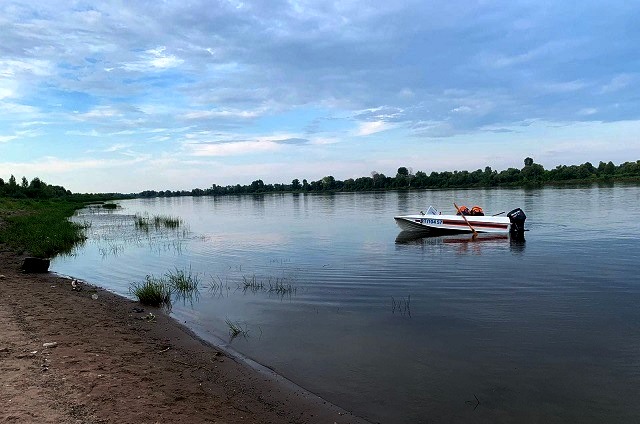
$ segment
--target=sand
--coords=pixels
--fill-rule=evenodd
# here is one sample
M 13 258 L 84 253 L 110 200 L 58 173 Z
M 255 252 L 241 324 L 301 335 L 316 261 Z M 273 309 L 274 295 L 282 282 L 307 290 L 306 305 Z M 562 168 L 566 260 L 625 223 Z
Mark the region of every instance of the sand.
M 19 268 L 23 258 L 0 247 L 0 406 L 0 423 L 318 423 L 359 424 L 365 421 L 305 391 L 287 384 L 255 369 L 197 338 L 192 332 L 158 309 L 149 308 L 91 285 L 78 283 L 78 290 L 73 288 L 70 280 L 51 274 L 22 274 Z

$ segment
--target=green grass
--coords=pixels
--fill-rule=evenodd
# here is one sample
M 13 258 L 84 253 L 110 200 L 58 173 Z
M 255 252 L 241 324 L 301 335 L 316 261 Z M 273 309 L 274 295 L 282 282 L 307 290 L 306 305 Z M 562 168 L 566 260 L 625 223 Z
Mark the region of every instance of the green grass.
M 248 330 L 245 325 L 245 327 L 244 327 L 238 322 L 234 322 L 227 318 L 225 322 L 229 328 L 229 333 L 232 339 L 240 335 L 241 335 L 246 338 L 248 335 Z
M 130 293 L 137 297 L 138 301 L 142 304 L 156 307 L 165 306 L 170 306 L 171 302 L 171 288 L 163 278 L 156 278 L 147 274 L 145 282 L 141 283 L 133 283 L 130 287 Z
M 72 223 L 68 219 L 77 209 L 84 207 L 82 203 L 59 200 L 33 200 L 0 198 L 0 243 L 3 243 L 19 252 L 26 253 L 39 257 L 49 257 L 59 253 L 66 253 L 71 251 L 75 245 L 85 240 L 84 231 L 85 226 L 77 223 Z
M 157 230 L 162 228 L 175 229 L 179 228 L 183 223 L 181 219 L 177 217 L 168 216 L 164 215 L 155 215 L 152 217 L 137 215 L 137 213 L 134 217 L 135 228 L 148 232 L 151 226 L 152 226 Z
M 177 292 L 183 293 L 187 293 L 197 291 L 199 286 L 199 279 L 197 274 L 192 273 L 191 268 L 187 271 L 176 268 L 175 271 L 170 271 L 165 274 L 166 280 L 171 289 Z
M 172 303 L 172 295 L 174 300 L 193 301 L 198 299 L 198 295 L 199 279 L 197 274 L 191 272 L 191 269 L 187 270 L 181 270 L 176 268 L 174 271 L 170 271 L 160 277 L 156 277 L 152 275 L 147 275 L 146 280 L 142 283 L 132 283 L 129 288 L 130 293 L 134 295 L 140 303 L 156 307 L 163 306 L 170 308 Z

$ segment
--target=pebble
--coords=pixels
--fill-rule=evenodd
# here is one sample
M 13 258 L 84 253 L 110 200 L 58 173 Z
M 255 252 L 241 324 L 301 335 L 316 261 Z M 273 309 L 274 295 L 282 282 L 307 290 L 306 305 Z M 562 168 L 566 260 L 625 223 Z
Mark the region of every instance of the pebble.
M 5 279 L 6 278 L 5 275 L 0 274 L 0 279 Z
M 51 342 L 47 343 L 44 343 L 43 346 L 45 348 L 53 348 L 57 346 L 58 345 L 57 342 Z

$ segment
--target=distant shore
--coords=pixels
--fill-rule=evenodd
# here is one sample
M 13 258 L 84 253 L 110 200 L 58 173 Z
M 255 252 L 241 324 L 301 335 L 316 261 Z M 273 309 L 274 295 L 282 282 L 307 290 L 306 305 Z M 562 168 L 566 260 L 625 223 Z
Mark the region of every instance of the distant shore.
M 0 363 L 4 382 L 0 390 L 0 422 L 82 423 L 323 423 L 354 424 L 367 422 L 309 393 L 278 381 L 256 370 L 197 338 L 193 333 L 161 311 L 147 307 L 88 284 L 76 283 L 75 290 L 70 280 L 51 274 L 24 274 L 19 271 L 22 257 L 0 246 Z

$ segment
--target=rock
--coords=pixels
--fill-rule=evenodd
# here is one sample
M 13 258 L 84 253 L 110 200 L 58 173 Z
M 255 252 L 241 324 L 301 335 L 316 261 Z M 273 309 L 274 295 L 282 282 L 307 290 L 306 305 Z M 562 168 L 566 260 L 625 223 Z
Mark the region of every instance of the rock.
M 0 274 L 0 280 L 7 278 L 5 276 L 5 275 Z
M 98 295 L 96 294 L 92 294 L 91 297 L 93 300 L 97 300 L 98 299 Z
M 58 345 L 57 342 L 51 342 L 47 343 L 44 343 L 43 346 L 45 348 L 53 348 L 57 346 Z
M 23 272 L 28 273 L 44 273 L 48 272 L 48 269 L 50 264 L 50 260 L 41 258 L 32 257 L 28 257 L 24 259 L 24 260 L 21 268 Z

